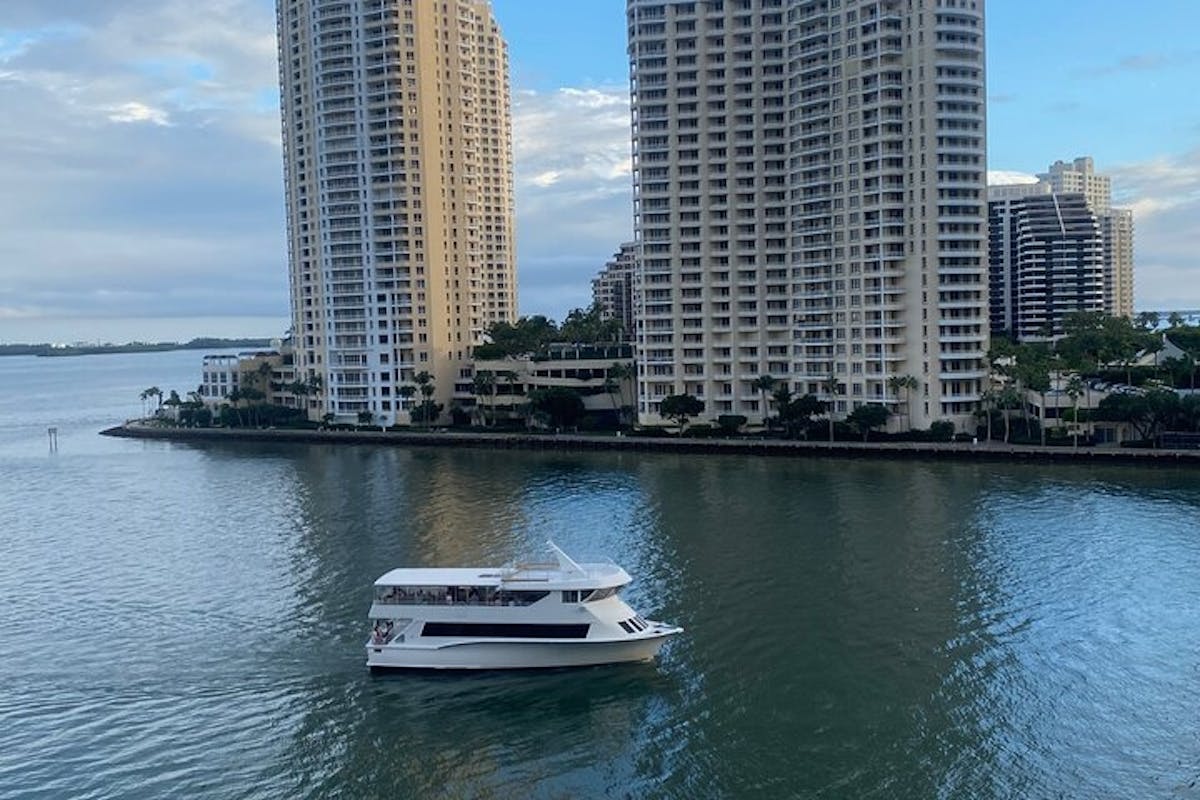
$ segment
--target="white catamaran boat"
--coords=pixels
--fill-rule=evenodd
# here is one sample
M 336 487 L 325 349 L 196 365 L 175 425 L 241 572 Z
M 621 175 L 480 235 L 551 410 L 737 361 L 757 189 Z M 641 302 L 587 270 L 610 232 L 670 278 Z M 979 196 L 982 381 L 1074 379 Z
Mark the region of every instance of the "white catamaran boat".
M 501 568 L 404 568 L 391 570 L 374 583 L 375 597 L 369 614 L 374 629 L 366 645 L 369 668 L 474 669 L 550 668 L 651 660 L 657 655 L 665 640 L 683 629 L 663 623 L 645 620 L 617 596 L 620 589 L 632 581 L 625 570 L 611 562 L 578 564 L 552 543 L 548 544 L 556 559 L 548 563 L 530 563 Z

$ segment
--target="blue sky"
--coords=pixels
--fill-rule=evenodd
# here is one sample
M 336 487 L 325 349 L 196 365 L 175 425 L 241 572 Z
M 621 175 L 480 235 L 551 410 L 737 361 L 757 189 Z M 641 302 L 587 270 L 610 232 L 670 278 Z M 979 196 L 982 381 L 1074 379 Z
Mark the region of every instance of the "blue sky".
M 273 11 L 271 0 L 207 0 L 200 16 L 194 0 L 3 0 L 0 5 L 0 186 L 0 341 L 167 338 L 201 335 L 274 335 L 288 326 Z M 1092 154 L 1099 169 L 1112 175 L 1117 199 L 1134 207 L 1137 217 L 1137 300 L 1139 308 L 1200 307 L 1200 111 L 1191 97 L 1200 66 L 1200 5 L 1193 0 L 1156 0 L 1135 6 L 1121 0 L 993 0 L 988 6 L 990 169 L 1027 174 L 1044 169 L 1052 160 Z M 514 102 L 520 303 L 522 312 L 555 315 L 590 301 L 589 279 L 631 231 L 624 0 L 493 0 L 511 47 Z

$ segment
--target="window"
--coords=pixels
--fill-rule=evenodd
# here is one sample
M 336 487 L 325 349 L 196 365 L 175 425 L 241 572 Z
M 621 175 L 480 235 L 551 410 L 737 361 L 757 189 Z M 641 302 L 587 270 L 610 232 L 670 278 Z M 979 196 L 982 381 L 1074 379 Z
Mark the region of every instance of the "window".
M 456 637 L 546 639 L 583 639 L 587 637 L 590 625 L 586 624 L 524 624 L 431 622 L 423 624 L 422 635 L 428 637 Z

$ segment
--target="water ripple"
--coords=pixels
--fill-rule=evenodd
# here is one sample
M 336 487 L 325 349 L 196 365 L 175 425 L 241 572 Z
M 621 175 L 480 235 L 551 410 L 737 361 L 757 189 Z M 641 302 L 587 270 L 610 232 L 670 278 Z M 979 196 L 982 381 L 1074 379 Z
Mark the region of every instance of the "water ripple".
M 0 794 L 6 798 L 649 797 L 1195 797 L 1200 755 L 1193 710 L 1200 705 L 1200 529 L 1200 491 L 1191 472 L 595 454 L 588 455 L 317 447 L 147 445 L 94 438 L 90 412 L 62 423 L 70 448 L 48 458 L 39 419 L 21 411 L 0 431 L 0 608 Z M 580 556 L 613 556 L 635 576 L 626 596 L 643 612 L 687 627 L 656 665 L 530 674 L 371 676 L 363 667 L 362 643 L 371 581 L 392 565 L 498 563 L 533 552 L 548 538 Z M 96 370 L 97 408 L 118 407 L 128 384 L 167 382 L 126 373 L 118 360 L 111 384 Z M 43 374 L 46 398 L 70 395 Z

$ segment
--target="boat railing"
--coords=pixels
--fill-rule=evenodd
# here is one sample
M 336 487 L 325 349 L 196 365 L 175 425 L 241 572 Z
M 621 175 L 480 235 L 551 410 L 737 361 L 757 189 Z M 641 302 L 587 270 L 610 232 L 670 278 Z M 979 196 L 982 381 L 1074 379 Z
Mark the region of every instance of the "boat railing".
M 546 596 L 546 591 L 499 591 L 487 589 L 481 592 L 469 591 L 463 596 L 436 590 L 419 590 L 412 591 L 397 589 L 390 592 L 385 591 L 376 595 L 374 602 L 381 605 L 418 606 L 466 606 L 489 607 L 512 607 L 532 605 Z

